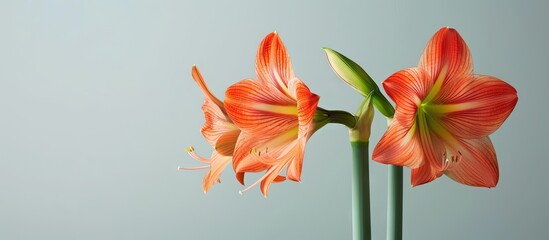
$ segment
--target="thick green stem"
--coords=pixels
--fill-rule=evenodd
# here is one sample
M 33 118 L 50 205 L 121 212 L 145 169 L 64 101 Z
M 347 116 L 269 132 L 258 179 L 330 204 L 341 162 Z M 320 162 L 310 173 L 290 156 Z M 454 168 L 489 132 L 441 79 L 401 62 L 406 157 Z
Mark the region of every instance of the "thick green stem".
M 387 240 L 402 240 L 403 216 L 403 167 L 399 166 L 392 165 L 388 165 L 388 185 L 387 208 Z M 391 104 L 378 104 L 387 107 L 386 112 L 390 115 L 386 115 L 391 121 L 395 111 Z M 378 100 L 382 103 L 389 102 L 383 97 Z
M 353 240 L 371 240 L 370 208 L 369 176 L 369 165 L 368 142 L 351 142 L 353 157 L 352 196 L 352 218 Z
M 387 240 L 401 240 L 402 236 L 403 198 L 403 167 L 399 166 L 392 165 L 388 165 L 388 196 L 387 201 L 388 205 L 387 212 Z

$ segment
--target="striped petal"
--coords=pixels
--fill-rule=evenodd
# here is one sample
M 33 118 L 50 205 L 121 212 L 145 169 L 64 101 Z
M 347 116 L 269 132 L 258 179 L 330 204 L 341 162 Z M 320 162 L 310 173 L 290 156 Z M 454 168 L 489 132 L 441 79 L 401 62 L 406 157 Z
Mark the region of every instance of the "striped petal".
M 259 148 L 264 147 L 268 139 L 263 139 L 259 140 L 252 135 L 242 132 L 237 141 L 233 157 L 233 166 L 238 179 L 238 175 L 245 172 L 258 172 L 266 170 L 269 166 L 261 162 L 258 158 L 256 154 L 253 154 L 252 150 L 255 148 Z
M 225 148 L 223 152 L 227 155 L 229 154 L 228 148 L 233 148 L 236 141 L 236 137 L 240 131 L 231 121 L 228 117 L 225 112 L 223 103 L 210 92 L 200 72 L 196 66 L 193 66 L 192 71 L 192 77 L 199 86 L 204 94 L 204 103 L 202 107 L 205 117 L 205 121 L 201 129 L 201 132 L 210 145 L 218 147 L 218 145 L 223 144 Z M 218 141 L 223 136 L 225 136 L 223 140 L 219 144 Z M 233 145 L 229 146 L 225 145 L 230 141 Z M 227 136 L 233 136 L 232 139 L 228 139 Z
M 381 163 L 402 166 L 406 166 L 412 168 L 417 168 L 424 164 L 424 155 L 422 149 L 420 136 L 417 128 L 415 125 L 411 128 L 406 128 L 395 119 L 394 119 L 387 131 L 382 137 L 374 149 L 372 157 L 373 160 Z
M 234 153 L 235 146 L 239 136 L 241 132 L 238 128 L 234 130 L 225 132 L 226 133 L 221 134 L 221 135 L 216 142 L 214 147 L 215 151 L 224 156 L 232 156 Z
M 300 127 L 306 127 L 306 129 L 300 129 L 300 132 L 307 133 L 313 122 L 313 120 L 318 104 L 319 100 L 319 96 L 311 92 L 307 86 L 300 80 L 295 78 L 290 81 L 289 88 L 291 94 L 295 97 L 297 106 L 297 110 L 298 122 Z
M 225 105 L 227 112 L 233 122 L 243 131 L 259 135 L 267 136 L 271 136 L 279 134 L 297 125 L 297 117 L 298 111 L 296 101 L 285 95 L 275 91 L 271 91 L 259 83 L 250 79 L 247 79 L 233 85 L 226 90 Z
M 204 94 L 206 99 L 212 102 L 216 105 L 222 110 L 220 111 L 224 111 L 223 103 L 218 98 L 214 96 L 208 88 L 199 70 L 195 65 L 194 67 L 193 65 L 191 74 L 196 83 L 198 84 Z
M 309 88 L 301 81 L 296 81 L 290 84 L 291 87 L 295 86 L 295 94 L 297 99 L 297 103 L 299 124 L 297 143 L 293 152 L 295 157 L 289 164 L 287 170 L 287 178 L 293 181 L 300 182 L 305 148 L 306 143 L 314 132 L 313 120 L 319 101 L 319 96 L 310 92 Z
M 434 169 L 431 165 L 427 164 L 415 169 L 412 169 L 411 174 L 411 184 L 413 187 L 428 183 L 436 179 L 442 175 L 439 170 Z
M 245 173 L 243 172 L 239 173 L 237 173 L 236 176 L 237 180 L 243 185 L 245 185 L 244 181 Z M 280 176 L 280 175 L 276 177 L 273 181 L 274 182 L 282 182 L 286 180 L 286 177 L 284 176 Z
M 394 118 L 398 120 L 398 122 L 408 128 L 411 127 L 415 119 L 415 115 L 420 104 L 427 95 L 433 84 L 431 81 L 426 81 L 429 77 L 426 72 L 419 68 L 409 68 L 397 72 L 386 79 L 383 83 L 383 87 L 392 100 L 396 103 L 396 112 Z
M 222 143 L 226 143 L 232 139 L 233 148 L 237 138 L 229 139 L 228 140 L 227 136 L 237 136 L 240 131 L 227 117 L 221 110 L 217 105 L 213 104 L 213 102 L 208 99 L 206 99 L 202 107 L 205 119 L 205 121 L 201 129 L 201 132 L 210 145 L 218 147 L 218 142 L 225 134 L 224 140 L 222 140 Z
M 287 93 L 288 83 L 293 77 L 293 73 L 290 58 L 282 41 L 277 33 L 273 32 L 266 36 L 261 43 L 258 50 L 256 60 L 256 73 L 260 82 L 265 85 L 272 85 L 280 92 Z
M 214 183 L 219 181 L 219 178 L 222 172 L 225 168 L 231 161 L 231 157 L 229 156 L 224 156 L 215 151 L 214 151 L 211 157 L 211 160 L 210 169 L 206 175 L 205 175 L 203 183 L 203 188 L 204 192 L 207 192 L 212 187 Z
M 424 155 L 424 165 L 417 169 L 412 169 L 411 180 L 412 186 L 416 186 L 430 182 L 441 176 L 442 163 L 446 155 L 446 151 L 454 150 L 447 147 L 447 145 L 443 139 L 435 133 L 431 132 L 428 127 L 429 123 L 426 118 L 429 116 L 421 115 L 418 118 L 418 123 L 420 130 L 421 148 Z
M 433 81 L 440 77 L 439 76 L 444 75 L 444 81 L 450 81 L 472 74 L 473 70 L 473 65 L 472 58 L 467 45 L 456 30 L 448 27 L 444 27 L 439 30 L 429 41 L 419 62 L 418 67 L 424 69 L 431 78 L 427 81 Z
M 262 193 L 265 197 L 268 195 L 268 191 L 271 184 L 272 183 L 276 181 L 279 176 L 279 174 L 283 169 L 286 165 L 284 162 L 279 164 L 274 165 L 269 169 L 261 182 L 260 188 Z
M 435 105 L 430 107 L 441 116 L 441 124 L 453 134 L 462 138 L 481 138 L 489 135 L 499 128 L 507 118 L 513 110 L 518 100 L 517 93 L 513 87 L 506 83 L 494 77 L 477 75 L 461 80 L 460 84 L 449 85 L 441 89 L 441 93 L 439 99 L 434 99 Z
M 292 153 L 295 157 L 289 162 L 286 173 L 287 173 L 287 178 L 292 181 L 301 182 L 301 175 L 304 155 L 306 140 L 308 139 L 302 138 L 296 141 L 297 143 L 294 150 L 293 149 Z
M 462 140 L 461 151 L 461 158 L 451 164 L 444 172 L 447 176 L 458 182 L 466 185 L 482 187 L 494 187 L 497 185 L 499 177 L 499 172 L 496 154 L 493 146 L 489 138 L 485 136 L 485 138 L 466 140 Z

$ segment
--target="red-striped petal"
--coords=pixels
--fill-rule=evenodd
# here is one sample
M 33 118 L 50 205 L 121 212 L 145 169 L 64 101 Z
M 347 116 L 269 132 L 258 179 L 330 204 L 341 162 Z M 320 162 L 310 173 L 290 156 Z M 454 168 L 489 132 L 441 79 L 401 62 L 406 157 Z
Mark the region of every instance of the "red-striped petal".
M 211 157 L 211 163 L 209 172 L 205 175 L 203 183 L 203 188 L 204 192 L 207 192 L 212 187 L 214 183 L 219 181 L 219 178 L 222 172 L 225 168 L 231 161 L 231 157 L 223 156 L 218 153 L 214 151 Z
M 247 79 L 233 85 L 228 88 L 226 92 L 225 103 L 226 110 L 231 119 L 241 130 L 246 132 L 264 136 L 271 136 L 279 134 L 297 125 L 297 104 L 295 100 L 276 91 L 271 91 L 257 82 L 249 79 Z
M 499 177 L 499 172 L 496 154 L 493 146 L 489 138 L 485 137 L 486 138 L 477 139 L 463 140 L 461 147 L 461 158 L 456 162 L 451 164 L 449 168 L 444 173 L 449 177 L 458 182 L 466 185 L 484 187 L 494 187 L 497 185 Z
M 489 135 L 499 128 L 507 118 L 513 110 L 518 100 L 517 93 L 513 87 L 506 83 L 494 77 L 477 75 L 462 80 L 460 85 L 452 85 L 441 88 L 440 98 L 435 100 L 433 104 L 438 104 L 444 113 L 440 119 L 443 126 L 456 136 L 463 138 L 481 138 Z
M 256 72 L 259 80 L 262 84 L 275 86 L 278 91 L 283 92 L 287 92 L 288 83 L 293 77 L 293 73 L 290 58 L 282 41 L 277 33 L 273 32 L 266 36 L 261 43 L 258 50 L 256 60 Z
M 269 169 L 267 174 L 268 174 L 261 182 L 260 188 L 263 195 L 266 196 L 268 195 L 268 191 L 271 184 L 272 183 L 278 178 L 280 172 L 282 171 L 286 164 L 282 163 L 278 164 L 271 167 L 273 169 Z
M 232 156 L 234 152 L 235 147 L 238 137 L 239 136 L 241 132 L 239 129 L 234 129 L 236 130 L 226 132 L 221 135 L 216 142 L 214 147 L 215 151 L 224 156 Z
M 205 121 L 201 129 L 201 132 L 210 145 L 216 146 L 218 139 L 224 134 L 228 132 L 239 132 L 238 128 L 232 123 L 216 104 L 213 103 L 210 99 L 206 98 L 203 106 L 202 107 L 205 119 Z
M 258 172 L 266 170 L 269 166 L 259 161 L 257 155 L 252 153 L 253 149 L 260 146 L 263 147 L 265 143 L 269 139 L 258 139 L 249 134 L 242 132 L 239 136 L 236 145 L 233 157 L 233 166 L 238 179 L 238 174 L 246 172 Z M 243 174 L 242 177 L 243 180 Z
M 300 129 L 300 131 L 304 131 L 308 132 L 308 129 L 311 126 L 318 104 L 319 100 L 319 96 L 311 92 L 307 86 L 300 80 L 294 77 L 290 83 L 290 92 L 295 95 L 296 100 L 297 104 L 297 112 L 299 124 L 301 126 L 306 126 L 307 129 Z
M 401 166 L 406 166 L 412 168 L 417 168 L 424 164 L 424 153 L 421 144 L 422 144 L 417 126 L 413 126 L 410 128 L 406 128 L 395 119 L 394 119 L 387 131 L 382 137 L 376 146 L 373 151 L 372 159 L 375 161 L 386 164 L 391 164 Z
M 434 180 L 442 175 L 439 170 L 433 169 L 433 167 L 427 164 L 415 169 L 412 169 L 411 174 L 411 184 L 413 187 L 428 183 Z
M 386 79 L 383 83 L 383 87 L 392 100 L 396 103 L 396 112 L 394 118 L 398 120 L 398 122 L 408 128 L 410 128 L 415 120 L 415 116 L 419 105 L 427 95 L 433 84 L 429 77 L 422 69 L 416 68 L 409 68 L 397 72 Z
M 301 180 L 301 176 L 303 161 L 304 156 L 305 146 L 307 139 L 303 138 L 300 139 L 296 141 L 298 141 L 295 147 L 295 150 L 290 153 L 295 157 L 289 162 L 287 169 L 286 174 L 287 172 L 287 178 L 293 181 L 300 182 Z
M 450 81 L 472 74 L 473 70 L 473 65 L 472 58 L 467 45 L 456 30 L 448 27 L 444 27 L 439 30 L 429 41 L 419 62 L 418 67 L 424 69 L 431 78 L 436 80 L 446 66 L 445 81 Z
M 235 175 L 235 176 L 239 182 L 240 184 L 244 185 L 245 183 L 244 178 L 245 180 L 245 172 L 237 172 Z
M 216 105 L 223 111 L 224 111 L 224 107 L 222 102 L 218 98 L 214 96 L 208 88 L 199 70 L 195 65 L 194 67 L 193 65 L 191 74 L 196 83 L 198 84 L 205 96 L 205 98 L 210 100 Z
M 192 77 L 199 86 L 204 94 L 204 103 L 202 107 L 205 117 L 205 121 L 201 129 L 201 132 L 210 145 L 215 146 L 223 144 L 225 148 L 234 148 L 234 144 L 236 143 L 236 136 L 229 140 L 225 137 L 221 143 L 218 143 L 218 139 L 227 134 L 232 135 L 237 135 L 240 131 L 231 121 L 228 117 L 225 112 L 223 103 L 210 92 L 199 70 L 196 66 L 192 66 Z M 231 147 L 225 144 L 229 142 L 233 145 Z M 228 154 L 227 149 L 224 149 L 223 153 Z

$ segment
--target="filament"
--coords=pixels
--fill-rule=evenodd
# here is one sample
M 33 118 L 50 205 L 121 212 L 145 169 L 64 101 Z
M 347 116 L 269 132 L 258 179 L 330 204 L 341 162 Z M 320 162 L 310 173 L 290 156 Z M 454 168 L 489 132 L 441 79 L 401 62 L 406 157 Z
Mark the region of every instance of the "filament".
M 207 163 L 211 163 L 211 159 L 206 158 L 199 155 L 195 153 L 195 151 L 194 147 L 190 146 L 190 147 L 185 149 L 190 156 L 195 159 L 201 162 Z
M 251 185 L 244 189 L 239 191 L 240 196 L 241 195 L 260 183 L 262 181 L 275 170 L 275 167 L 271 167 L 263 176 Z
M 210 165 L 203 165 L 205 166 L 193 167 L 184 167 L 178 166 L 178 170 L 196 170 L 205 169 L 210 167 Z

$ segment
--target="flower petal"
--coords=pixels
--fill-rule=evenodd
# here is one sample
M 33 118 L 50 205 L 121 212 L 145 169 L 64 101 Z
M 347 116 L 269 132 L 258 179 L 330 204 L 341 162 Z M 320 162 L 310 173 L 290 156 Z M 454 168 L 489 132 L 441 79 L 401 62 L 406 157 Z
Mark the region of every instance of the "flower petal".
M 473 65 L 472 58 L 467 45 L 456 30 L 448 27 L 444 27 L 439 30 L 429 41 L 419 62 L 418 67 L 426 70 L 432 81 L 440 77 L 441 74 L 444 75 L 444 81 L 451 81 L 454 79 L 459 79 L 460 77 L 472 74 L 473 70 Z M 445 72 L 442 70 L 446 68 Z
M 235 147 L 238 137 L 239 136 L 241 132 L 239 129 L 237 129 L 223 133 L 216 142 L 215 147 L 215 151 L 224 156 L 232 156 L 234 152 Z
M 280 176 L 280 175 L 276 177 L 273 181 L 274 182 L 282 182 L 286 180 L 286 177 L 284 176 Z
M 293 155 L 293 159 L 289 162 L 286 172 L 287 174 L 287 178 L 293 181 L 300 182 L 301 180 L 301 175 L 304 155 L 306 139 L 302 138 L 298 140 L 297 139 L 297 143 L 295 147 L 291 153 L 289 153 L 289 154 Z
M 297 113 L 300 126 L 306 126 L 307 129 L 302 129 L 308 132 L 308 128 L 309 128 L 312 123 L 318 104 L 319 100 L 319 96 L 311 92 L 307 86 L 300 80 L 295 78 L 290 81 L 289 88 L 290 92 L 295 95 L 295 99 L 297 100 Z
M 388 129 L 376 146 L 373 151 L 372 159 L 375 161 L 386 164 L 391 164 L 401 166 L 406 166 L 412 168 L 417 168 L 424 164 L 424 155 L 422 149 L 420 136 L 417 128 L 415 125 L 410 128 L 406 128 L 399 123 L 397 119 L 393 119 L 393 121 Z
M 267 139 L 259 140 L 251 135 L 243 132 L 239 135 L 236 145 L 233 157 L 233 167 L 237 175 L 237 179 L 243 183 L 243 177 L 244 177 L 242 173 L 247 172 L 258 172 L 266 170 L 269 166 L 259 161 L 259 158 L 255 155 L 250 152 L 259 145 L 264 145 Z M 241 174 L 242 182 L 240 179 L 240 174 Z
M 415 169 L 412 169 L 411 174 L 411 184 L 413 187 L 428 183 L 434 180 L 442 175 L 438 170 L 433 169 L 433 167 L 427 164 Z
M 204 94 L 206 99 L 211 101 L 216 105 L 223 111 L 224 111 L 224 107 L 222 102 L 216 97 L 214 96 L 208 88 L 199 70 L 196 66 L 192 66 L 192 76 L 195 81 L 199 86 Z
M 203 106 L 202 107 L 204 113 L 205 121 L 201 129 L 202 134 L 212 147 L 218 145 L 218 141 L 223 135 L 228 133 L 233 134 L 238 134 L 240 131 L 227 117 L 218 106 L 211 101 L 211 100 L 206 98 Z M 235 138 L 233 143 L 236 142 L 236 138 Z
M 274 165 L 267 171 L 265 178 L 261 181 L 261 185 L 260 186 L 262 194 L 266 197 L 268 195 L 268 191 L 271 183 L 275 181 L 278 177 L 280 172 L 282 171 L 286 164 L 285 163 L 282 163 Z
M 462 84 L 445 87 L 441 90 L 440 97 L 444 96 L 444 98 L 435 99 L 436 105 L 441 113 L 441 124 L 453 134 L 462 138 L 481 138 L 489 135 L 499 128 L 507 118 L 513 110 L 518 100 L 517 93 L 513 87 L 503 81 L 491 76 L 480 76 L 478 75 L 462 80 Z
M 245 172 L 238 172 L 235 174 L 235 178 L 236 177 L 240 184 L 244 185 L 245 183 L 244 179 L 245 177 Z
M 392 100 L 396 103 L 396 112 L 394 118 L 398 120 L 398 122 L 408 128 L 410 128 L 415 120 L 415 115 L 419 106 L 428 93 L 433 83 L 425 80 L 429 80 L 427 73 L 418 68 L 409 68 L 397 72 L 386 79 L 383 83 L 383 87 Z
M 225 103 L 226 110 L 231 120 L 243 131 L 257 135 L 266 136 L 271 136 L 280 134 L 297 125 L 297 118 L 298 110 L 296 106 L 296 101 L 287 96 L 276 91 L 269 91 L 269 89 L 257 82 L 249 79 L 239 82 L 229 87 L 226 92 Z
M 273 32 L 266 36 L 261 43 L 258 50 L 256 60 L 256 72 L 259 80 L 262 84 L 269 85 L 274 85 L 279 91 L 284 93 L 287 91 L 288 81 L 293 77 L 293 73 L 290 58 L 283 43 L 276 32 Z
M 204 192 L 207 192 L 212 187 L 214 183 L 219 181 L 219 177 L 221 173 L 225 168 L 231 161 L 231 157 L 223 156 L 218 153 L 214 151 L 211 158 L 212 162 L 211 161 L 210 171 L 205 175 L 203 183 L 203 188 Z
M 230 132 L 239 132 L 238 128 L 232 123 L 225 113 L 224 107 L 223 103 L 210 92 L 200 72 L 196 66 L 193 66 L 192 71 L 192 76 L 201 89 L 204 94 L 204 103 L 202 107 L 203 113 L 204 111 L 205 121 L 202 127 L 201 132 L 210 145 L 216 146 L 219 138 L 224 134 Z M 234 140 L 236 141 L 236 137 Z
M 499 177 L 499 172 L 496 154 L 493 146 L 489 138 L 485 137 L 480 139 L 463 140 L 462 145 L 461 158 L 456 162 L 451 164 L 449 168 L 444 173 L 449 177 L 458 182 L 466 185 L 484 187 L 494 187 L 497 185 Z

